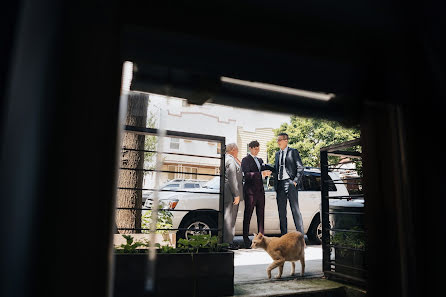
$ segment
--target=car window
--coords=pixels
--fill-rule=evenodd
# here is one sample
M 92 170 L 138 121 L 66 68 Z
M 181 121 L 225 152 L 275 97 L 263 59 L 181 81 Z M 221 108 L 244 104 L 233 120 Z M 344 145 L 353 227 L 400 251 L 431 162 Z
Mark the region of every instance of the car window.
M 186 183 L 185 185 L 184 183 L 184 188 L 195 188 L 195 185 L 192 183 Z
M 165 185 L 165 186 L 161 188 L 164 189 L 170 189 L 179 188 L 180 185 L 178 184 L 167 184 L 169 185 Z
M 195 188 L 200 188 L 200 184 L 194 184 Z
M 321 175 L 317 176 L 314 174 L 309 173 L 305 173 L 302 180 L 303 186 L 303 191 L 319 191 L 321 190 L 320 185 L 320 176 Z
M 302 180 L 303 184 L 303 190 L 306 191 L 321 191 L 321 177 L 319 173 L 316 173 L 313 172 L 309 173 L 305 173 Z M 329 191 L 337 191 L 335 184 L 334 183 L 330 182 L 328 184 Z M 329 181 L 331 181 L 332 181 L 331 177 L 329 176 L 328 175 Z
M 331 191 L 337 191 L 336 185 L 333 182 L 332 178 L 329 175 L 328 178 L 330 182 L 328 184 L 328 190 Z

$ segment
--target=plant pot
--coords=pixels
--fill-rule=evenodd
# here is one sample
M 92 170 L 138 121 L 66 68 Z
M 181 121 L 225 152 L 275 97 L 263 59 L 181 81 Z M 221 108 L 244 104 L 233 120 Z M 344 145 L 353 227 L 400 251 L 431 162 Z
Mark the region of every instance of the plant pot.
M 144 296 L 144 284 L 147 271 L 148 262 L 148 255 L 145 253 L 139 253 L 137 254 L 115 254 L 114 288 L 114 297 L 125 297 L 130 296 L 137 297 Z
M 155 274 L 155 296 L 231 296 L 234 292 L 234 255 L 232 251 L 226 251 L 217 253 L 199 253 L 193 254 L 189 253 L 167 254 L 158 253 L 157 258 Z M 148 254 L 115 254 L 115 270 L 114 297 L 125 297 L 129 296 L 136 297 L 144 296 L 144 284 L 147 271 L 148 261 Z
M 359 214 L 352 214 L 355 213 L 364 213 L 364 205 L 362 202 L 350 201 L 335 201 L 330 203 L 329 209 L 331 213 L 329 216 L 331 227 L 335 229 L 342 229 L 351 230 L 356 228 L 356 230 L 364 230 L 364 216 Z M 335 271 L 346 275 L 363 279 L 366 279 L 366 272 L 353 268 L 366 269 L 365 252 L 345 249 L 334 247 L 335 253 Z M 339 232 L 339 234 L 349 235 L 349 241 L 345 237 L 342 241 L 337 240 L 334 244 L 346 247 L 350 246 L 349 242 L 354 234 L 360 235 L 363 233 L 358 233 L 338 231 L 333 233 L 334 237 Z M 354 268 L 343 267 L 339 265 L 346 265 Z M 361 240 L 365 240 L 365 236 L 363 236 Z
M 336 264 L 340 264 L 335 266 L 335 271 L 347 275 L 363 279 L 366 279 L 367 275 L 365 271 L 357 270 L 358 269 L 365 269 L 366 265 L 365 258 L 365 253 L 360 251 L 349 250 L 337 248 L 335 246 L 335 258 Z M 349 268 L 340 266 L 340 265 L 344 265 L 349 266 L 354 268 Z
M 186 254 L 158 254 L 157 260 L 156 277 L 156 290 L 157 296 L 224 296 L 233 295 L 234 291 L 234 253 L 229 252 Z

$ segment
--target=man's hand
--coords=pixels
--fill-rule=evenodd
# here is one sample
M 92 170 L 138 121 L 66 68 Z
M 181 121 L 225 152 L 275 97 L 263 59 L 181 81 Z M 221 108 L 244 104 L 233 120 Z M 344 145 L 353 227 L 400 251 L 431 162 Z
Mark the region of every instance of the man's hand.
M 296 187 L 297 185 L 297 183 L 293 181 L 294 186 Z
M 263 171 L 262 170 L 262 175 L 263 177 L 270 176 L 272 172 L 273 171 L 267 170 Z
M 233 203 L 234 205 L 238 205 L 240 201 L 240 197 L 238 196 L 236 197 L 234 197 L 234 202 Z

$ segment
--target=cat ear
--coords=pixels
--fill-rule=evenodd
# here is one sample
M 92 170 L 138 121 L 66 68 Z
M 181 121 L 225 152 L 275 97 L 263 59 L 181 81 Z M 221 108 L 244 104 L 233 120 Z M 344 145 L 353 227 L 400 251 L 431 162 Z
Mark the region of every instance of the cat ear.
M 259 235 L 259 239 L 261 239 L 263 236 L 263 234 L 261 233 L 257 234 Z
M 254 237 L 258 236 L 257 235 L 257 233 L 253 233 Z

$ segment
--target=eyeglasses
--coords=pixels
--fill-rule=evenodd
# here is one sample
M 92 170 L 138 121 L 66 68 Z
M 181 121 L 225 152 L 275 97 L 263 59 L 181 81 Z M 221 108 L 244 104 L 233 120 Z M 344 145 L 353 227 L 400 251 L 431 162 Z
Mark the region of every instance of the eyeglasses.
M 283 140 L 288 140 L 284 138 L 279 138 L 278 137 L 277 142 L 279 142 Z

